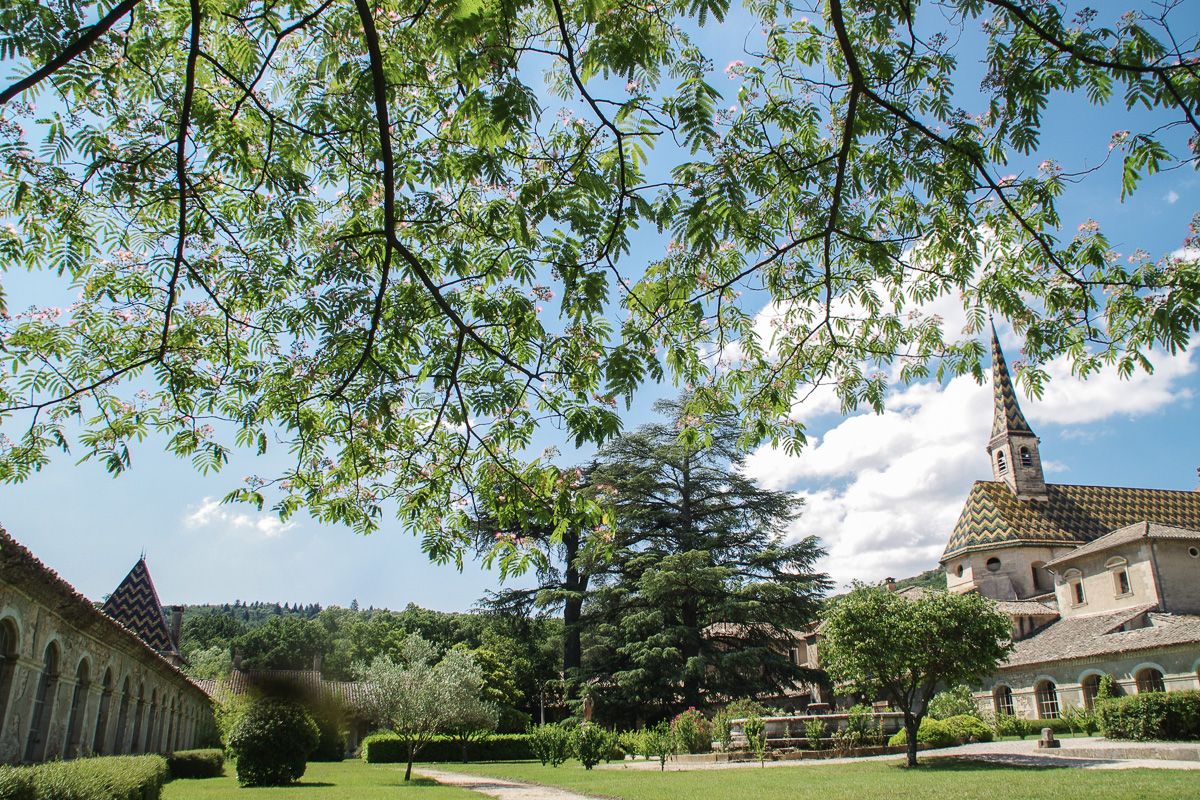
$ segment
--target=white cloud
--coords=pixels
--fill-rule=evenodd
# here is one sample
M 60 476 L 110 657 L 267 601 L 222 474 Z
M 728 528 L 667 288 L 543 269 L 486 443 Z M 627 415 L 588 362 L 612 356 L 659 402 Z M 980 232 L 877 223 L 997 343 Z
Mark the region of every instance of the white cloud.
M 1182 247 L 1173 251 L 1170 255 L 1172 259 L 1189 262 L 1193 261 L 1200 260 L 1200 248 L 1194 247 Z
M 766 445 L 749 456 L 745 472 L 768 487 L 795 489 L 806 501 L 806 509 L 794 526 L 794 534 L 821 536 L 829 553 L 823 565 L 840 585 L 855 579 L 878 580 L 889 575 L 899 577 L 930 568 L 937 562 L 973 480 L 990 478 L 983 451 L 990 433 L 992 405 L 990 384 L 979 386 L 968 376 L 960 376 L 942 386 L 934 383 L 917 384 L 893 393 L 883 414 L 860 413 L 843 419 L 811 442 L 799 456 Z M 1023 407 L 1032 424 L 1083 425 L 1108 418 L 1149 413 L 1192 395 L 1179 381 L 1196 370 L 1190 353 L 1173 356 L 1154 353 L 1155 373 L 1122 381 L 1108 368 L 1083 381 L 1072 376 L 1064 359 L 1047 365 L 1051 378 L 1041 401 L 1021 397 Z M 1049 460 L 1045 465 L 1049 473 L 1065 473 L 1069 466 Z
M 1171 189 L 1164 197 L 1165 201 L 1169 204 L 1175 204 L 1179 200 L 1180 196 L 1178 193 Z
M 211 497 L 205 497 L 198 506 L 190 506 L 189 511 L 183 518 L 184 526 L 191 529 L 223 528 L 229 531 L 250 531 L 268 538 L 277 538 L 297 526 L 295 522 L 283 522 L 276 516 L 268 514 L 239 512 Z

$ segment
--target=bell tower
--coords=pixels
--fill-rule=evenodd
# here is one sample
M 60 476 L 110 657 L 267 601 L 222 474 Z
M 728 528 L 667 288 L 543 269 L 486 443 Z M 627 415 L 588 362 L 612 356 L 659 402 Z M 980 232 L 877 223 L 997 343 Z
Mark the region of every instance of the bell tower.
M 994 404 L 994 413 L 992 433 L 987 449 L 995 481 L 1004 481 L 1019 500 L 1034 501 L 1047 501 L 1048 497 L 1038 448 L 1039 440 L 1030 427 L 1019 406 L 1008 368 L 993 324 L 992 329 L 992 369 Z

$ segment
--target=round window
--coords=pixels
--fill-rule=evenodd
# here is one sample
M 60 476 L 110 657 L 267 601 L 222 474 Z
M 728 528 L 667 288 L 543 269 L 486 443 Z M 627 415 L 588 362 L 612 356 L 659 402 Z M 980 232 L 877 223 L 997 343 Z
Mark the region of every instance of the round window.
M 962 577 L 964 573 L 964 566 L 960 563 L 956 568 L 955 572 L 958 577 Z
M 1200 548 L 1194 546 L 1188 547 L 1188 553 L 1190 557 L 1195 558 L 1200 558 Z
M 999 558 L 993 557 L 986 560 L 986 567 L 988 571 L 995 572 L 999 570 L 1001 566 L 1001 562 Z

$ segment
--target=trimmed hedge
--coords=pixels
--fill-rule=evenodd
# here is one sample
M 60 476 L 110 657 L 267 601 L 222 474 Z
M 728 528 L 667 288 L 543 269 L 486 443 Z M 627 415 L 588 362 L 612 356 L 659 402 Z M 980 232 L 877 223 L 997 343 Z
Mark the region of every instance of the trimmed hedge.
M 307 758 L 317 746 L 320 737 L 317 725 L 301 705 L 285 700 L 265 698 L 256 701 L 234 726 L 229 738 L 229 751 L 236 761 L 236 771 L 239 784 L 246 786 L 280 786 L 296 782 L 305 772 Z
M 224 752 L 219 749 L 198 749 L 177 751 L 167 756 L 167 761 L 172 779 L 189 779 L 219 777 L 224 774 Z
M 994 738 L 994 732 L 990 727 L 977 717 L 973 715 L 956 715 L 941 721 L 947 726 L 954 737 L 959 741 L 964 743 L 973 742 L 991 742 Z
M 1136 695 L 1105 700 L 1097 704 L 1101 731 L 1106 738 L 1144 741 L 1153 740 L 1200 740 L 1200 691 L 1191 690 L 1174 692 L 1149 692 Z
M 928 717 L 924 717 L 919 725 L 917 737 L 918 744 L 924 744 L 931 748 L 938 748 L 947 747 L 957 744 L 957 737 L 946 722 L 941 721 Z M 906 732 L 902 729 L 893 735 L 888 741 L 888 745 L 893 747 L 907 745 Z
M 170 778 L 166 758 L 156 755 L 91 758 L 18 767 L 0 766 L 0 800 L 159 800 L 163 784 Z
M 468 758 L 472 761 L 491 761 L 528 760 L 534 757 L 526 734 L 496 734 L 483 741 L 469 743 L 468 748 Z M 361 757 L 369 763 L 405 763 L 407 759 L 407 749 L 400 737 L 390 732 L 373 733 L 364 739 L 361 746 Z M 451 737 L 437 736 L 417 754 L 416 762 L 453 762 L 462 760 L 462 751 L 460 743 Z

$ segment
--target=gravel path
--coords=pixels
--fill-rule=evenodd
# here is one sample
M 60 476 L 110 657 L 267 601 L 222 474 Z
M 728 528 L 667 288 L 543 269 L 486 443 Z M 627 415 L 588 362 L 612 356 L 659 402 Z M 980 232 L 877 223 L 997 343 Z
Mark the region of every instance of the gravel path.
M 502 800 L 597 800 L 597 799 L 562 789 L 541 785 L 521 783 L 498 778 L 471 775 L 416 766 L 413 770 L 426 777 L 432 778 L 440 784 L 459 787 Z

